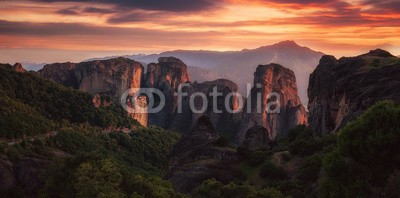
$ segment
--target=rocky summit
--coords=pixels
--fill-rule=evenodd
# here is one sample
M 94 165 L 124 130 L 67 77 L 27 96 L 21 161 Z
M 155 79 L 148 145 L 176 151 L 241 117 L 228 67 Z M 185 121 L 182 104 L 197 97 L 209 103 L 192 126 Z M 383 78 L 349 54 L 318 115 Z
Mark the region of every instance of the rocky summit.
M 13 69 L 17 72 L 23 73 L 27 72 L 20 63 L 16 63 L 13 65 Z
M 58 63 L 45 65 L 44 68 L 38 71 L 38 75 L 52 80 L 61 84 L 93 94 L 101 92 L 107 92 L 115 98 L 119 98 L 126 89 L 133 88 L 141 88 L 141 80 L 143 72 L 143 66 L 138 62 L 125 58 L 114 58 L 116 59 L 89 61 L 91 62 L 71 63 Z
M 338 60 L 335 57 L 326 55 L 322 57 L 318 66 L 315 71 L 311 74 L 308 91 L 309 101 L 308 107 L 310 115 L 309 118 L 309 123 L 312 128 L 322 133 L 336 132 L 348 122 L 359 116 L 369 107 L 378 101 L 383 100 L 389 100 L 400 101 L 400 59 L 383 50 L 378 49 L 356 57 L 345 57 Z
M 252 126 L 253 128 L 255 122 L 259 125 L 267 129 L 272 139 L 280 135 L 286 135 L 289 129 L 293 128 L 299 124 L 303 124 L 307 123 L 307 115 L 304 107 L 301 103 L 300 99 L 298 95 L 296 80 L 294 72 L 278 64 L 271 64 L 267 65 L 259 65 L 254 75 L 254 85 L 244 107 L 243 116 L 236 139 L 236 143 L 240 144 L 244 141 L 246 133 Z M 276 95 L 271 95 L 271 93 L 276 93 Z

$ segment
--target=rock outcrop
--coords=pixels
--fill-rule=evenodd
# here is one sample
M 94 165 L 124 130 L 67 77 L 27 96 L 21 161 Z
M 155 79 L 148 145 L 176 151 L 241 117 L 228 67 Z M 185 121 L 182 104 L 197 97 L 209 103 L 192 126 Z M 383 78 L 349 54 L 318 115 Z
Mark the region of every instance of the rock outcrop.
M 300 124 L 307 124 L 307 114 L 304 107 L 301 103 L 297 90 L 296 80 L 294 72 L 278 64 L 270 64 L 268 65 L 259 65 L 254 75 L 254 86 L 251 90 L 249 97 L 246 102 L 244 109 L 243 116 L 236 139 L 237 144 L 242 144 L 245 138 L 246 133 L 250 128 L 254 126 L 254 122 L 268 130 L 271 139 L 273 139 L 279 135 L 286 135 L 289 130 Z
M 219 79 L 214 81 L 201 83 L 195 82 L 189 86 L 187 92 L 188 96 L 182 98 L 182 112 L 175 113 L 174 117 L 169 128 L 179 131 L 185 132 L 189 130 L 191 126 L 193 126 L 196 120 L 203 115 L 207 115 L 218 132 L 228 136 L 232 136 L 240 121 L 241 117 L 241 112 L 237 112 L 239 105 L 239 101 L 235 93 L 238 91 L 237 85 L 232 81 L 224 79 Z M 197 94 L 204 94 L 207 103 L 203 103 L 203 98 Z M 190 107 L 190 98 L 192 98 L 193 107 Z M 213 93 L 218 93 L 218 96 L 213 96 Z M 205 111 L 197 112 L 202 109 L 203 107 Z
M 270 144 L 271 142 L 269 131 L 265 128 L 261 126 L 258 126 L 257 122 L 253 127 L 252 127 L 246 132 L 244 140 L 241 146 L 247 150 L 253 151 L 258 150 Z
M 6 160 L 0 160 L 0 190 L 6 191 L 15 188 L 19 186 L 23 189 L 29 194 L 35 192 L 43 183 L 39 177 L 43 172 L 49 165 L 50 161 L 43 160 L 34 158 L 23 158 L 17 162 L 13 162 Z
M 124 58 L 114 58 L 116 59 L 89 61 L 91 62 L 71 63 L 57 63 L 43 66 L 45 67 L 38 71 L 39 76 L 50 79 L 63 85 L 94 94 L 102 92 L 108 92 L 113 98 L 119 98 L 126 89 L 133 88 L 140 88 L 143 71 L 143 66 L 138 62 Z
M 13 69 L 17 72 L 23 73 L 27 72 L 27 69 L 26 71 L 20 63 L 16 63 L 13 65 Z
M 186 193 L 190 193 L 203 182 L 208 179 L 215 178 L 223 183 L 227 183 L 233 180 L 234 176 L 232 172 L 233 165 L 239 160 L 235 149 L 225 147 L 217 146 L 216 141 L 218 140 L 219 136 L 210 120 L 207 116 L 203 116 L 198 119 L 193 127 L 175 146 L 170 156 L 169 163 L 170 170 L 165 178 L 171 182 L 178 191 Z
M 57 63 L 43 66 L 45 67 L 37 72 L 37 74 L 42 77 L 47 78 L 64 85 L 70 87 L 83 91 L 88 92 L 94 95 L 98 93 L 105 93 L 115 100 L 119 102 L 120 98 L 125 91 L 132 88 L 140 89 L 144 67 L 138 62 L 125 58 L 114 58 L 116 59 L 102 60 L 97 60 L 88 62 L 76 63 Z M 140 112 L 130 113 L 133 118 L 138 120 L 142 125 L 147 126 L 147 113 Z M 129 95 L 133 96 L 134 92 Z
M 149 125 L 154 125 L 163 127 L 167 128 L 170 123 L 174 113 L 176 110 L 178 101 L 176 96 L 174 95 L 178 90 L 179 85 L 183 83 L 190 82 L 190 78 L 188 73 L 187 66 L 180 60 L 176 58 L 172 57 L 160 57 L 157 64 L 155 63 L 150 63 L 147 67 L 147 72 L 144 77 L 143 86 L 146 88 L 155 88 L 160 90 L 164 94 L 165 98 L 165 105 L 159 113 L 155 113 L 149 114 Z M 154 106 L 158 106 L 159 103 L 156 102 Z
M 400 101 L 400 59 L 383 50 L 377 49 L 366 54 L 355 57 L 337 59 L 332 56 L 323 56 L 315 71 L 311 74 L 308 91 L 309 99 L 308 109 L 310 114 L 309 119 L 310 126 L 321 133 L 325 133 L 336 132 L 348 122 L 361 114 L 369 107 L 378 101 L 387 99 L 391 100 Z

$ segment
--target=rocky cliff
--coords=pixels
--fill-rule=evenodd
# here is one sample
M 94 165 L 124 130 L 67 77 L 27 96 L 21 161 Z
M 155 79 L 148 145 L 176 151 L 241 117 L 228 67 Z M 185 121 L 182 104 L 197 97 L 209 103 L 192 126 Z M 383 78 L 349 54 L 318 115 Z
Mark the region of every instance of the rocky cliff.
M 241 112 L 236 112 L 239 107 L 239 102 L 236 94 L 238 87 L 234 82 L 224 79 L 219 79 L 215 81 L 200 83 L 195 82 L 189 86 L 187 91 L 188 95 L 187 97 L 183 97 L 182 104 L 182 112 L 175 114 L 170 126 L 171 129 L 186 132 L 195 122 L 198 118 L 204 115 L 208 116 L 216 130 L 226 136 L 233 136 L 241 117 Z M 206 95 L 207 104 L 203 103 L 203 99 L 196 94 L 200 93 Z M 219 94 L 215 99 L 211 94 L 215 91 Z M 193 97 L 193 110 L 190 106 L 190 98 Z M 204 107 L 204 112 L 196 112 L 196 110 L 200 110 Z M 225 101 L 227 102 L 225 106 Z
M 90 93 L 94 95 L 98 93 L 105 93 L 118 102 L 122 95 L 127 89 L 134 88 L 141 88 L 141 84 L 143 72 L 143 66 L 138 62 L 125 58 L 114 58 L 116 59 L 89 61 L 91 62 L 73 63 L 58 63 L 46 65 L 42 69 L 37 72 L 39 76 L 50 79 L 61 84 Z M 142 112 L 138 113 L 132 113 L 131 116 L 139 121 L 142 125 L 147 126 L 147 114 Z
M 119 98 L 126 89 L 133 88 L 140 88 L 141 84 L 141 79 L 143 71 L 143 66 L 136 61 L 124 58 L 116 58 L 114 59 L 76 63 L 57 63 L 43 66 L 45 67 L 37 72 L 38 74 L 43 77 L 47 78 L 67 86 L 94 94 L 101 92 L 108 92 L 112 97 Z
M 159 113 L 155 113 L 149 114 L 149 125 L 154 125 L 163 127 L 167 128 L 170 123 L 174 113 L 176 110 L 178 101 L 176 96 L 174 95 L 178 90 L 179 85 L 183 83 L 190 82 L 190 78 L 188 73 L 187 66 L 180 60 L 176 58 L 172 57 L 160 57 L 157 64 L 155 63 L 150 63 L 147 67 L 147 72 L 144 77 L 143 86 L 147 88 L 155 88 L 160 90 L 164 94 L 165 98 L 165 106 Z M 155 102 L 155 106 L 159 105 Z
M 268 65 L 262 65 L 258 66 L 254 75 L 254 85 L 244 107 L 243 116 L 236 139 L 236 143 L 240 144 L 244 141 L 246 133 L 252 126 L 253 128 L 255 121 L 258 125 L 267 129 L 272 140 L 279 135 L 285 135 L 292 128 L 299 124 L 303 124 L 307 123 L 307 117 L 305 109 L 300 100 L 297 89 L 296 80 L 294 72 L 278 64 L 270 64 Z M 271 93 L 275 93 L 275 95 L 271 95 Z
M 308 91 L 309 99 L 308 107 L 310 112 L 309 121 L 310 126 L 322 133 L 335 132 L 343 126 L 349 121 L 355 118 L 377 101 L 389 99 L 397 101 L 400 101 L 400 91 L 398 91 L 400 86 L 400 59 L 383 50 L 378 49 L 356 57 L 342 58 L 338 60 L 332 56 L 323 56 L 315 71 L 311 74 Z
M 233 166 L 238 160 L 236 150 L 228 147 L 218 146 L 216 143 L 219 137 L 218 133 L 216 132 L 210 119 L 206 116 L 201 116 L 195 123 L 193 127 L 175 146 L 170 156 L 169 163 L 170 170 L 165 178 L 171 182 L 178 191 L 187 193 L 191 192 L 204 181 L 208 179 L 215 178 L 223 183 L 227 183 L 233 180 L 234 176 L 232 173 Z
M 50 161 L 32 158 L 24 158 L 16 162 L 12 162 L 8 160 L 0 159 L 0 191 L 6 192 L 7 190 L 14 189 L 18 189 L 17 185 L 29 194 L 33 194 L 37 193 L 39 187 L 44 184 L 40 181 L 40 176 L 49 165 Z
M 296 75 L 299 95 L 304 104 L 307 104 L 308 99 L 307 94 L 308 81 L 310 73 L 314 70 L 323 54 L 306 47 L 302 47 L 293 41 L 283 41 L 272 45 L 264 46 L 254 49 L 244 49 L 240 51 L 231 51 L 221 52 L 201 50 L 194 51 L 192 50 L 183 50 L 169 51 L 158 54 L 147 55 L 131 55 L 126 57 L 147 63 L 154 62 L 160 57 L 172 56 L 178 58 L 184 62 L 189 66 L 189 70 L 192 71 L 191 67 L 199 67 L 193 69 L 193 73 L 196 69 L 197 74 L 191 76 L 191 80 L 200 82 L 211 81 L 222 78 L 228 79 L 234 81 L 239 87 L 239 91 L 242 95 L 246 95 L 246 84 L 253 82 L 253 74 L 259 64 L 277 63 L 285 66 L 294 71 Z

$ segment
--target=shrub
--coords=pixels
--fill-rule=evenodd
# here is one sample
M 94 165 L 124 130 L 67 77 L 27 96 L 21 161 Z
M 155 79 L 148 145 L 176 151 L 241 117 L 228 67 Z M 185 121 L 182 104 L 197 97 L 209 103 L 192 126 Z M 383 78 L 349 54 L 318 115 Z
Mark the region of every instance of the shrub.
M 312 184 L 316 182 L 318 178 L 319 174 L 321 170 L 322 164 L 322 160 L 320 156 L 318 155 L 312 155 L 314 156 L 307 157 L 301 165 L 299 169 L 298 178 L 300 180 L 304 183 L 307 184 Z
M 212 197 L 224 197 L 228 198 L 235 197 L 243 197 L 256 198 L 260 197 L 273 198 L 282 198 L 283 196 L 281 192 L 273 188 L 257 189 L 254 187 L 246 184 L 242 185 L 231 183 L 224 185 L 220 182 L 214 179 L 204 181 L 202 185 L 197 188 L 191 196 L 195 198 Z
M 271 161 L 267 161 L 262 167 L 260 170 L 259 175 L 262 178 L 266 179 L 275 180 L 286 179 L 287 177 L 287 176 L 283 169 L 279 167 L 278 167 Z
M 247 161 L 250 166 L 256 166 L 262 164 L 267 158 L 270 155 L 269 152 L 263 149 L 259 149 L 261 150 L 252 151 L 250 155 L 250 156 Z
M 326 173 L 325 177 L 319 188 L 319 193 L 323 196 L 327 196 L 331 197 L 338 196 L 344 197 L 362 196 L 366 196 L 375 189 L 383 187 L 389 177 L 396 169 L 400 169 L 400 106 L 390 101 L 384 101 L 378 103 L 367 110 L 364 114 L 354 121 L 346 125 L 339 133 L 336 147 L 327 156 L 323 162 L 323 167 Z
M 323 140 L 319 137 L 315 137 L 307 141 L 305 140 L 299 139 L 301 140 L 296 140 L 290 144 L 289 149 L 290 154 L 304 156 L 308 156 L 313 154 L 318 151 L 322 150 L 324 146 L 323 144 Z
M 305 125 L 299 125 L 293 129 L 289 130 L 287 138 L 288 138 L 289 142 L 292 142 L 296 140 L 308 140 L 312 138 L 314 134 L 313 130 Z

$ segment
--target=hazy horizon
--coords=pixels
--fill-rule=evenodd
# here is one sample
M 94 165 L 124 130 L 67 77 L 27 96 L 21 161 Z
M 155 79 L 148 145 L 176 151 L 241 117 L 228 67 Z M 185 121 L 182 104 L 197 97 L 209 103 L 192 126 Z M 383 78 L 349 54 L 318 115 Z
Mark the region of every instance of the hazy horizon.
M 116 51 L 108 50 L 73 50 L 51 49 L 45 49 L 41 48 L 35 49 L 15 48 L 11 49 L 0 48 L 0 63 L 6 63 L 13 64 L 17 62 L 39 64 L 61 62 L 81 62 L 88 59 L 96 58 L 100 58 L 112 56 L 136 55 L 141 54 L 146 55 L 157 54 L 168 51 L 182 50 L 197 51 L 199 50 L 210 51 L 226 52 L 231 51 L 240 51 L 246 49 L 255 49 L 259 47 L 267 46 L 272 45 L 277 43 L 271 43 L 252 48 L 246 48 L 227 50 L 193 49 L 173 49 L 161 51 L 150 51 L 142 50 L 144 51 L 114 50 Z M 295 41 L 299 45 L 303 47 L 307 47 L 315 51 L 325 53 L 323 54 L 333 55 L 337 58 L 345 56 L 356 56 L 360 54 L 366 53 L 371 50 L 378 48 L 386 50 L 396 56 L 400 55 L 400 48 L 392 45 L 387 44 L 376 46 L 371 46 L 370 48 L 358 49 L 354 49 L 354 51 L 350 53 L 337 53 L 335 54 L 326 52 L 318 49 L 303 45 Z

